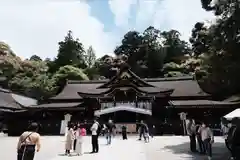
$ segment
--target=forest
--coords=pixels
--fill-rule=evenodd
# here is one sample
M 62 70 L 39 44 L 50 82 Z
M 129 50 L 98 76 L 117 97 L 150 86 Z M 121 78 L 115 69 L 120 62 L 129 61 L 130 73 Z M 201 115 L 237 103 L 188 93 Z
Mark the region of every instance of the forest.
M 93 47 L 85 48 L 81 42 L 81 37 L 75 39 L 71 31 L 67 32 L 63 40 L 59 42 L 58 54 L 53 60 L 49 59 L 42 59 L 37 55 L 33 55 L 28 59 L 20 59 L 7 43 L 0 42 L 0 76 L 3 77 L 1 81 L 2 86 L 13 91 L 39 100 L 43 100 L 56 95 L 65 84 L 67 80 L 90 80 L 109 79 L 116 74 L 122 64 L 128 64 L 133 72 L 142 78 L 155 78 L 168 77 L 193 76 L 198 82 L 201 88 L 206 92 L 218 97 L 224 97 L 239 94 L 240 90 L 240 74 L 238 74 L 240 67 L 240 55 L 237 54 L 240 49 L 240 10 L 240 2 L 237 0 L 219 1 L 205 0 L 201 0 L 203 9 L 207 12 L 213 12 L 216 20 L 209 25 L 203 22 L 197 22 L 193 27 L 191 36 L 189 38 L 189 42 L 182 40 L 179 31 L 175 30 L 162 31 L 157 28 L 150 26 L 141 33 L 137 31 L 130 31 L 123 35 L 120 45 L 115 47 L 114 56 L 106 55 L 100 58 L 96 58 L 96 54 Z

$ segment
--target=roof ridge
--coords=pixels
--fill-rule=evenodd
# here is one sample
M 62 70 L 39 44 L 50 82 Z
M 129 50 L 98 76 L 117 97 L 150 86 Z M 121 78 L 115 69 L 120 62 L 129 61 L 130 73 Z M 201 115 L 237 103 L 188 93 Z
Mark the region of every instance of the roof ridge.
M 194 80 L 194 77 L 192 76 L 183 76 L 181 77 L 171 77 L 155 78 L 141 78 L 141 80 L 143 80 L 147 82 L 163 81 L 177 81 L 182 80 L 180 81 L 187 80 Z M 69 80 L 68 79 L 67 84 L 76 84 L 83 83 L 87 84 L 98 83 L 102 83 L 110 81 L 108 80 L 110 79 L 106 79 L 102 80 Z
M 8 89 L 3 89 L 5 88 L 0 87 L 0 92 L 11 93 L 12 93 L 12 91 Z

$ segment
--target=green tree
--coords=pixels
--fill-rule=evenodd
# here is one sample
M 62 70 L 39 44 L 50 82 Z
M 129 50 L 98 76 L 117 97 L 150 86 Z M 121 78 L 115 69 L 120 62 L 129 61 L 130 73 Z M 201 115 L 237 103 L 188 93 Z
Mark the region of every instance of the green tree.
M 50 72 L 56 71 L 61 67 L 67 65 L 72 65 L 81 68 L 86 68 L 86 65 L 84 61 L 84 56 L 85 52 L 82 43 L 80 43 L 78 39 L 74 39 L 71 31 L 70 30 L 67 34 L 67 35 L 64 40 L 64 41 L 59 42 L 59 47 L 58 54 L 54 62 L 53 69 L 49 69 L 52 71 Z
M 96 55 L 94 49 L 93 50 L 92 46 L 91 46 L 87 49 L 85 57 L 85 62 L 88 68 L 94 67 L 93 66 L 95 63 L 96 59 Z
M 10 55 L 14 57 L 16 56 L 9 45 L 5 43 L 0 41 L 0 53 L 1 57 L 3 55 Z
M 240 2 L 237 0 L 220 1 L 216 1 L 212 2 L 212 0 L 204 1 L 202 0 L 202 7 L 208 11 L 214 11 L 216 16 L 216 21 L 209 26 L 203 24 L 205 23 L 197 23 L 193 30 L 192 36 L 190 40 L 193 46 L 193 49 L 197 55 L 203 55 L 205 58 L 201 70 L 196 73 L 197 78 L 201 87 L 202 87 L 204 91 L 210 93 L 219 97 L 223 97 L 239 93 L 240 91 L 240 87 L 239 83 L 240 79 L 238 72 L 240 68 L 240 57 L 238 53 L 240 46 L 240 23 L 239 19 L 240 13 Z
M 42 61 L 42 60 L 39 56 L 35 55 L 31 56 L 29 60 L 32 61 Z
M 161 33 L 163 41 L 164 42 L 162 42 L 164 46 L 167 46 L 167 50 L 165 59 L 164 60 L 165 64 L 166 63 L 172 62 L 181 63 L 181 59 L 183 56 L 191 54 L 191 50 L 188 43 L 185 41 L 180 39 L 180 33 L 176 30 L 172 30 L 168 31 L 165 31 Z
M 58 71 L 54 74 L 53 78 L 56 82 L 57 86 L 60 86 L 65 85 L 67 79 L 68 80 L 89 80 L 89 79 L 85 73 L 84 74 L 83 70 L 70 65 L 68 65 L 60 67 Z
M 47 74 L 48 68 L 46 63 L 42 61 L 35 61 L 25 60 L 20 62 L 21 67 L 13 77 L 9 80 L 8 84 L 11 90 L 13 90 L 17 92 L 19 92 L 33 98 L 35 98 L 39 100 L 44 99 L 51 96 L 55 93 L 56 89 L 55 83 Z

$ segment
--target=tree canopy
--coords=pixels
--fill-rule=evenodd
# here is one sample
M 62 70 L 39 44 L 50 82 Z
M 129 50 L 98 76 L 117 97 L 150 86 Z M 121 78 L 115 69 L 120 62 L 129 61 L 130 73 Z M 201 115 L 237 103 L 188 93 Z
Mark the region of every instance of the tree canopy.
M 196 73 L 200 85 L 205 91 L 210 93 L 221 97 L 225 97 L 230 95 L 239 93 L 240 89 L 239 80 L 240 82 L 240 77 L 238 71 L 240 68 L 240 57 L 238 53 L 240 46 L 240 22 L 239 18 L 240 12 L 240 3 L 238 0 L 220 1 L 210 1 L 212 0 L 204 1 L 202 0 L 202 7 L 207 11 L 213 11 L 216 16 L 216 21 L 209 25 L 200 22 L 196 23 L 192 32 L 192 37 L 189 39 L 192 44 L 193 50 L 196 56 L 204 56 L 204 60 L 200 70 Z

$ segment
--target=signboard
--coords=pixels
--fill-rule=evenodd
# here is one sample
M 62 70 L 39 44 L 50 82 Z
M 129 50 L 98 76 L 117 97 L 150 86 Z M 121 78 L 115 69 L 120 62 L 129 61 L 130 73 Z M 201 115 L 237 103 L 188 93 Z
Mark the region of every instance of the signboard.
M 72 115 L 70 114 L 65 114 L 64 116 L 64 120 L 69 121 L 71 120 Z

